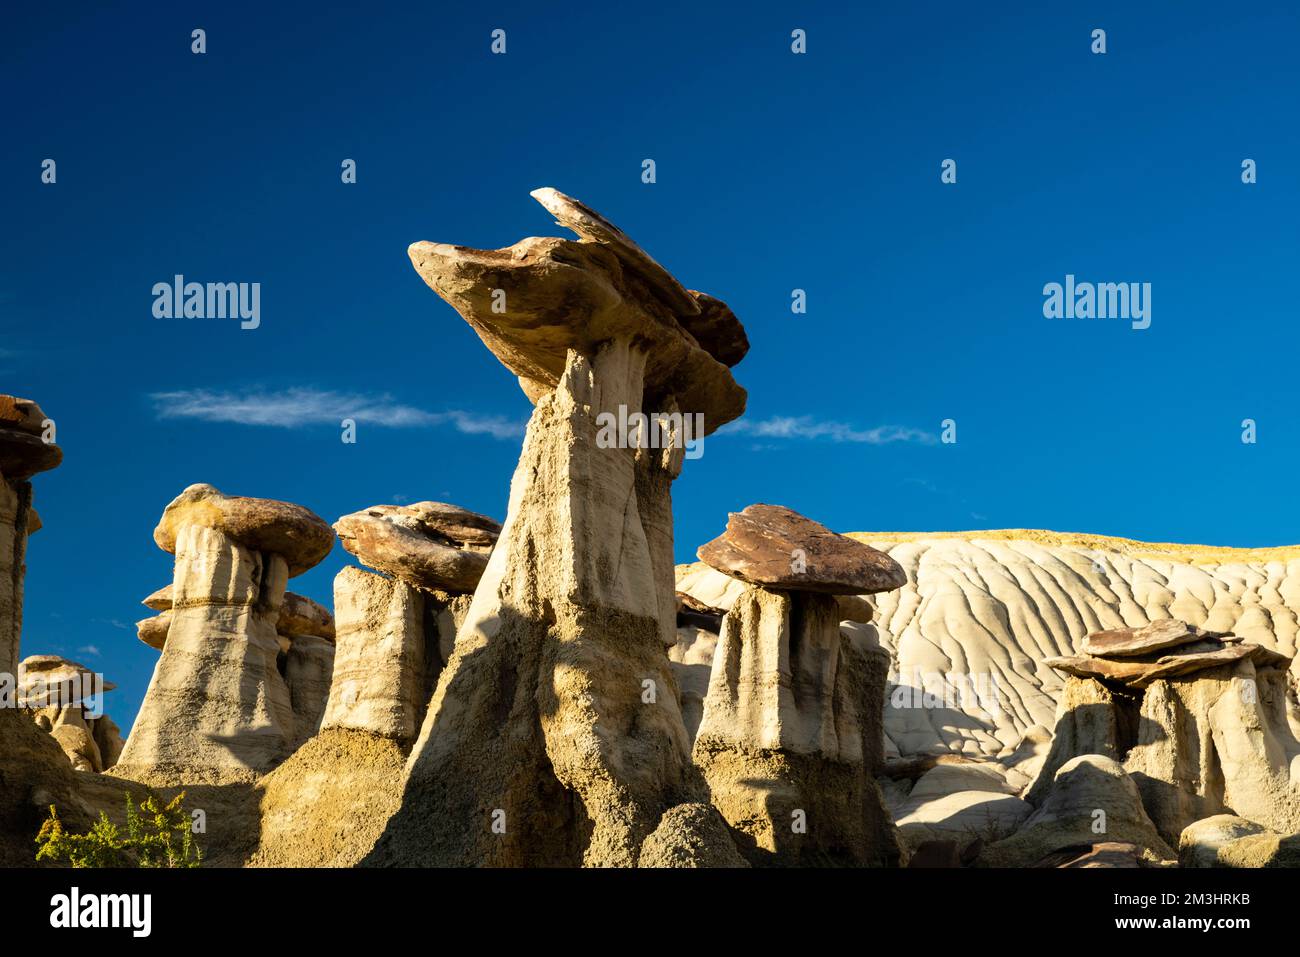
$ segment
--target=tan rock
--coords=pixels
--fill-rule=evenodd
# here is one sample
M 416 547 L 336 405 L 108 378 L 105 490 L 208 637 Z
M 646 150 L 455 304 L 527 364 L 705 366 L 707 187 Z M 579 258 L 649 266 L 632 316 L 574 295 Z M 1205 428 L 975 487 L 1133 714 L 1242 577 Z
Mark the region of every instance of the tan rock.
M 157 590 L 142 600 L 142 604 L 152 610 L 161 612 L 162 611 L 171 610 L 173 602 L 172 595 L 173 593 L 171 583 Z
M 737 849 L 725 822 L 715 808 L 703 803 L 689 803 L 675 806 L 666 811 L 655 830 L 648 836 L 642 846 L 638 861 L 638 868 L 745 868 L 751 866 Z
M 298 746 L 319 732 L 330 693 L 336 650 L 332 641 L 311 634 L 295 635 L 286 654 L 284 677 L 289 690 L 291 708 L 294 716 L 294 745 Z
M 472 593 L 483 573 L 492 542 L 466 542 L 452 539 L 427 520 L 422 506 L 434 506 L 440 503 L 420 503 L 420 506 L 377 506 L 342 517 L 334 525 L 343 547 L 367 565 L 417 587 L 460 593 Z
M 1220 854 L 1226 846 L 1243 838 L 1265 833 L 1269 830 L 1262 825 L 1231 814 L 1219 814 L 1190 823 L 1181 833 L 1178 844 L 1180 866 L 1205 868 L 1227 866 L 1221 861 Z
M 175 550 L 174 602 L 165 644 L 137 718 L 114 774 L 153 784 L 218 784 L 253 780 L 284 759 L 292 745 L 296 729 L 288 688 L 277 668 L 278 645 L 276 626 L 287 578 L 287 565 L 282 553 L 257 551 L 210 524 L 213 516 L 173 505 L 160 528 L 168 527 L 190 513 L 198 520 L 174 529 L 174 540 L 165 536 Z
M 27 532 L 27 518 L 31 502 L 32 490 L 29 482 L 12 480 L 6 477 L 0 464 L 0 673 L 14 675 L 17 671 L 22 620 L 23 589 Z
M 718 636 L 716 632 L 685 625 L 677 628 L 677 641 L 668 651 L 669 661 L 679 689 L 679 699 L 683 721 L 689 741 L 693 744 L 703 714 L 704 700 L 707 695 Z
M 349 566 L 336 575 L 334 586 L 337 634 L 332 681 L 321 727 L 360 730 L 409 744 L 420 729 L 429 690 L 426 677 L 425 594 L 409 584 Z
M 1114 660 L 1084 656 L 1045 658 L 1044 664 L 1068 674 L 1085 678 L 1098 678 L 1117 681 L 1136 689 L 1144 688 L 1157 680 L 1181 676 L 1254 656 L 1258 652 L 1271 656 L 1271 652 L 1249 643 L 1223 645 L 1217 641 L 1212 640 L 1179 649 L 1177 653 L 1162 656 L 1154 661 L 1144 661 L 1139 658 L 1125 658 Z
M 1062 849 L 1094 844 L 1101 840 L 1134 844 L 1141 848 L 1146 859 L 1153 862 L 1175 860 L 1177 855 L 1165 844 L 1144 809 L 1136 784 L 1115 760 L 1099 755 L 1083 755 L 1068 762 L 1059 769 L 1052 787 L 1041 805 L 1012 836 L 985 847 L 980 859 L 981 865 L 999 867 L 1029 866 Z
M 801 592 L 777 592 L 751 586 L 724 619 L 692 757 L 709 787 L 711 801 L 734 831 L 742 854 L 754 865 L 897 865 L 901 854 L 873 775 L 881 763 L 880 720 L 887 663 L 880 651 L 868 656 L 840 638 L 838 606 L 833 596 Z
M 1123 751 L 1135 739 L 1139 701 L 1136 697 L 1112 690 L 1095 679 L 1070 676 L 1066 680 L 1058 705 L 1056 725 L 1047 757 L 1040 767 L 1035 780 L 1025 797 L 1031 804 L 1038 805 L 1046 798 L 1061 767 L 1076 757 L 1091 754 L 1101 755 L 1116 760 L 1122 760 L 1121 742 L 1126 742 Z
M 172 610 L 161 611 L 158 615 L 146 618 L 136 622 L 137 635 L 139 640 L 155 650 L 162 651 L 165 646 L 172 619 Z
M 100 755 L 102 770 L 107 770 L 115 766 L 125 745 L 120 728 L 106 713 L 93 721 L 91 730 L 95 743 Z
M 9 395 L 0 395 L 0 474 L 12 481 L 26 480 L 33 475 L 56 467 L 61 463 L 63 455 L 61 449 L 53 443 L 44 441 L 45 424 L 49 419 L 35 402 Z
M 38 531 L 43 527 L 43 523 L 37 511 L 33 508 L 29 508 L 27 519 L 27 533 L 29 537 Z
M 1147 688 L 1142 700 L 1136 742 L 1125 758 L 1125 766 L 1138 784 L 1148 811 L 1165 838 L 1175 842 L 1186 827 L 1198 820 L 1228 811 L 1284 834 L 1300 832 L 1300 791 L 1291 768 L 1300 767 L 1300 746 L 1286 720 L 1286 674 L 1275 666 L 1259 666 L 1247 659 L 1188 677 L 1158 681 Z
M 154 529 L 154 541 L 165 551 L 176 554 L 178 534 L 186 527 L 204 527 L 218 530 L 235 542 L 252 551 L 284 557 L 290 578 L 298 575 L 319 563 L 330 551 L 335 536 L 325 521 L 303 506 L 267 499 L 227 496 L 210 485 L 198 484 L 189 487 L 166 507 L 159 525 Z
M 851 595 L 891 590 L 906 584 L 906 576 L 898 563 L 882 552 L 837 534 L 786 507 L 755 504 L 738 513 L 730 513 L 725 533 L 697 550 L 699 558 L 720 571 L 747 582 L 772 588 Z
M 52 707 L 65 708 L 80 705 L 86 700 L 115 689 L 117 685 L 104 679 L 103 675 L 76 662 L 56 655 L 38 655 L 25 658 L 19 665 L 17 690 L 20 703 L 25 707 L 34 709 Z
M 332 613 L 322 605 L 307 597 L 291 592 L 286 592 L 277 623 L 277 632 L 290 637 L 305 636 L 312 636 L 332 640 L 335 636 L 335 626 Z
M 669 397 L 684 415 L 703 414 L 705 435 L 743 413 L 747 396 L 725 365 L 698 344 L 677 318 L 699 309 L 693 297 L 684 293 L 666 304 L 666 274 L 641 262 L 643 272 L 629 268 L 629 247 L 621 243 L 587 242 L 529 237 L 508 248 L 494 251 L 423 242 L 408 249 L 415 268 L 430 287 L 455 307 L 499 360 L 519 378 L 526 394 L 534 402 L 558 385 L 570 350 L 591 359 L 605 341 L 638 341 L 646 411 L 666 412 Z M 504 311 L 492 309 L 503 293 L 507 306 Z M 627 410 L 642 410 L 641 396 Z
M 104 769 L 98 747 L 91 733 L 87 728 L 71 724 L 61 724 L 54 727 L 50 733 L 64 751 L 75 771 L 99 772 Z
M 597 415 L 623 405 L 632 412 L 641 408 L 643 352 L 616 340 L 591 359 L 570 352 L 566 372 L 554 391 L 540 399 L 528 427 L 504 526 L 442 675 L 408 766 L 403 803 L 371 860 L 376 863 L 511 866 L 631 866 L 667 808 L 684 801 L 688 763 L 686 737 L 666 648 L 675 642 L 670 485 L 681 464 L 682 450 L 604 448 L 597 445 Z M 511 310 L 528 308 L 523 298 L 511 293 Z M 587 314 L 581 300 L 575 300 L 574 319 Z

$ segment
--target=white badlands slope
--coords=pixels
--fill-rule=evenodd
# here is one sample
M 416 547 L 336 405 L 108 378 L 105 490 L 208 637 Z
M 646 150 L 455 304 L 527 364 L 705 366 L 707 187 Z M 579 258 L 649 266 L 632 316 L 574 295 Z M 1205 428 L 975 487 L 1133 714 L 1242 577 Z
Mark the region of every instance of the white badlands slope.
M 1076 652 L 1087 633 L 1173 617 L 1215 632 L 1229 632 L 1289 655 L 1295 653 L 1300 609 L 1300 546 L 1252 549 L 1142 543 L 1123 539 L 1035 530 L 1001 530 L 960 533 L 849 533 L 853 537 L 888 552 L 907 572 L 908 584 L 900 590 L 870 597 L 878 608 L 873 626 L 844 625 L 865 642 L 879 641 L 894 659 L 884 721 L 887 756 L 958 753 L 974 758 L 1006 758 L 1031 728 L 1053 729 L 1062 678 L 1041 659 Z M 678 588 L 717 607 L 730 607 L 739 585 L 700 563 L 678 566 Z

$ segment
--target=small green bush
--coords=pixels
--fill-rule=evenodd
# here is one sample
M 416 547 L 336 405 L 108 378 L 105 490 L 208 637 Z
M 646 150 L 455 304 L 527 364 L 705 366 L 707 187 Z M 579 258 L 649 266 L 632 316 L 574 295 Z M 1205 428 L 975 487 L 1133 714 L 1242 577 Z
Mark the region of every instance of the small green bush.
M 198 867 L 203 859 L 201 849 L 194 843 L 190 820 L 182 805 L 185 796 L 183 791 L 163 807 L 153 795 L 138 806 L 130 794 L 125 793 L 127 825 L 125 833 L 101 811 L 99 820 L 84 834 L 72 834 L 65 830 L 54 806 L 50 805 L 50 817 L 44 821 L 35 842 L 40 846 L 36 858 L 79 868 L 115 867 L 170 868 Z

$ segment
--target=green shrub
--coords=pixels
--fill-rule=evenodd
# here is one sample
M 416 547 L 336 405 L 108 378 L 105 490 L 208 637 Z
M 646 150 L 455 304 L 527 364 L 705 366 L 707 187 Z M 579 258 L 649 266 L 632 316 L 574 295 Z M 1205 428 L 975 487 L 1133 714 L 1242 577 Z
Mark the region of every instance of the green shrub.
M 50 805 L 50 817 L 44 821 L 36 840 L 40 847 L 35 858 L 75 867 L 150 867 L 167 868 L 198 867 L 202 859 L 201 849 L 194 843 L 190 820 L 182 805 L 185 794 L 181 792 L 165 806 L 160 805 L 156 797 L 150 796 L 137 807 L 131 794 L 125 793 L 127 826 L 125 833 L 101 811 L 99 820 L 84 834 L 72 834 L 65 829 L 54 806 Z

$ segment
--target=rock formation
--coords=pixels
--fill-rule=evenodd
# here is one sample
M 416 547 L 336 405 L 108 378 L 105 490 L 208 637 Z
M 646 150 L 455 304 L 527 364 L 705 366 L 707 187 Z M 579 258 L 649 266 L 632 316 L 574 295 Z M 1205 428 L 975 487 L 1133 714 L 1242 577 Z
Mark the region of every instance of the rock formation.
M 111 767 L 118 761 L 123 745 L 119 728 L 104 712 L 103 694 L 117 687 L 85 666 L 58 656 L 40 655 L 27 657 L 19 666 L 18 695 L 19 705 L 30 713 L 38 726 L 52 735 L 64 751 L 75 770 L 99 772 Z
M 1193 822 L 1228 810 L 1285 834 L 1300 830 L 1300 783 L 1292 779 L 1292 763 L 1300 754 L 1300 745 L 1289 728 L 1286 711 L 1288 657 L 1231 635 L 1213 635 L 1174 620 L 1134 629 L 1115 629 L 1087 637 L 1083 655 L 1048 659 L 1046 663 L 1070 675 L 1052 752 L 1030 797 L 1036 798 L 1061 762 L 1079 753 L 1103 753 L 1121 760 L 1136 780 L 1147 810 L 1165 839 L 1172 843 Z
M 1099 755 L 1082 755 L 1068 762 L 1057 771 L 1053 784 L 1042 804 L 1012 836 L 986 847 L 980 857 L 980 863 L 985 866 L 1018 867 L 1032 866 L 1065 849 L 1091 848 L 1099 842 L 1134 844 L 1145 863 L 1174 862 L 1178 856 L 1162 839 L 1144 809 L 1137 787 L 1121 765 L 1112 759 Z
M 169 625 L 161 655 L 138 716 L 114 773 L 148 783 L 181 784 L 251 781 L 283 760 L 295 743 L 297 732 L 289 689 L 276 664 L 280 649 L 277 628 L 288 578 L 312 567 L 327 555 L 334 537 L 326 522 L 303 507 L 271 500 L 227 496 L 208 485 L 193 485 L 168 505 L 154 534 L 156 544 L 176 556 Z
M 686 290 L 619 230 L 579 203 L 549 189 L 533 195 L 585 241 L 531 237 L 497 252 L 421 242 L 410 247 L 411 260 L 425 281 L 460 313 L 536 404 L 512 483 L 507 518 L 433 698 L 408 767 L 402 806 L 376 850 L 373 862 L 451 865 L 635 865 L 643 843 L 672 806 L 690 801 L 687 737 L 666 649 L 676 641 L 670 485 L 680 470 L 684 447 L 742 413 L 746 397 L 726 366 L 745 354 L 744 328 L 719 301 Z
M 7 395 L 0 395 L 0 674 L 15 676 L 18 670 L 27 536 L 39 525 L 39 519 L 33 519 L 31 476 L 56 467 L 62 462 L 62 452 L 56 444 L 45 441 L 49 421 L 36 402 Z
M 280 672 L 288 686 L 295 727 L 294 746 L 300 744 L 319 730 L 328 697 L 333 668 L 335 627 L 332 614 L 325 607 L 305 596 L 285 591 L 276 624 L 277 638 L 280 653 L 277 660 Z M 142 603 L 159 614 L 136 622 L 137 634 L 142 642 L 160 651 L 164 648 L 172 618 L 172 585 L 168 585 L 146 596 Z
M 329 645 L 331 669 L 326 672 L 322 639 L 295 637 L 287 655 L 286 674 L 295 700 L 309 689 L 326 691 L 317 733 L 299 729 L 306 742 L 290 758 L 261 780 L 261 830 L 258 848 L 250 862 L 256 866 L 353 866 L 368 855 L 398 805 L 405 761 L 418 732 L 434 684 L 453 648 L 456 627 L 468 608 L 468 597 L 482 573 L 501 526 L 490 518 L 445 503 L 423 502 L 407 506 L 378 505 L 340 518 L 334 526 L 346 550 L 375 572 L 347 566 L 334 578 L 335 645 Z M 293 629 L 282 616 L 281 629 Z
M 884 555 L 781 507 L 754 505 L 730 517 L 726 533 L 699 549 L 700 557 L 752 582 L 724 618 L 692 757 L 709 786 L 711 799 L 737 836 L 741 851 L 752 863 L 764 865 L 833 864 L 897 864 L 898 847 L 874 777 L 882 761 L 880 719 L 888 661 L 880 650 L 863 650 L 840 637 L 841 610 L 834 593 L 870 593 L 898 587 L 904 582 L 902 569 Z

